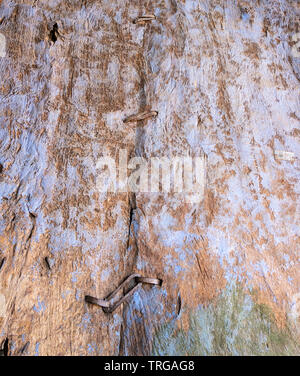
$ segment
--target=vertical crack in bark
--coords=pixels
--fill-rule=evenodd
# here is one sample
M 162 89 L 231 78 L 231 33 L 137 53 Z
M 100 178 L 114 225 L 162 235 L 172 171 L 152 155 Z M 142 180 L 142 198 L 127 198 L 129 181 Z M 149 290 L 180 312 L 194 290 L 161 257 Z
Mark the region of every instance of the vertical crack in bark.
M 30 232 L 26 240 L 26 242 L 29 242 L 31 240 L 34 229 L 34 224 L 31 228 Z
M 2 343 L 2 348 L 0 350 L 0 356 L 8 356 L 9 348 L 9 341 L 7 337 Z
M 20 354 L 23 354 L 27 351 L 30 344 L 30 342 L 27 342 L 20 350 Z
M 127 246 L 127 252 L 130 246 L 130 240 L 134 239 L 133 243 L 135 248 L 135 252 L 132 258 L 131 266 L 131 270 L 134 269 L 137 262 L 137 259 L 139 252 L 138 240 L 137 240 L 135 231 L 133 227 L 133 221 L 137 219 L 135 215 L 137 207 L 136 196 L 135 192 L 129 192 L 129 218 Z M 139 69 L 141 77 L 140 86 L 140 94 L 139 98 L 140 100 L 139 107 L 140 112 L 146 109 L 146 98 L 145 87 L 146 79 L 144 70 L 145 66 L 144 57 L 140 55 L 139 64 L 140 65 Z M 135 144 L 133 154 L 136 155 L 140 155 L 141 153 L 140 147 L 142 146 L 143 142 L 143 130 L 139 127 L 137 127 Z M 124 355 L 125 348 L 124 333 L 124 325 L 126 325 L 124 311 L 123 309 L 123 322 L 121 326 L 120 338 L 119 349 L 119 355 Z
M 0 271 L 1 271 L 3 267 L 6 260 L 5 256 L 4 259 L 3 257 L 0 261 Z
M 127 249 L 128 251 L 130 240 L 130 238 L 132 234 L 131 227 L 132 227 L 132 223 L 134 215 L 134 211 L 136 210 L 136 198 L 134 193 L 131 193 L 129 199 L 129 217 L 128 234 L 127 245 Z
M 179 316 L 181 311 L 182 303 L 180 292 L 179 291 L 178 296 L 176 310 L 177 316 Z
M 44 260 L 46 266 L 49 271 L 51 271 L 51 266 L 49 260 L 49 258 L 47 257 L 45 257 Z
M 144 212 L 137 202 L 136 195 L 135 193 L 130 193 L 129 203 L 130 202 L 128 241 L 127 244 L 127 251 L 130 245 L 130 240 L 133 240 L 133 245 L 135 249 L 134 255 L 131 258 L 131 271 L 136 267 L 139 253 L 139 246 L 136 231 L 134 227 L 134 221 L 139 221 L 136 215 L 138 208 L 145 217 Z M 147 97 L 145 89 L 147 81 L 147 65 L 144 54 L 145 38 L 143 41 L 143 47 L 137 57 L 138 65 L 138 69 L 140 77 L 139 106 L 139 111 L 142 112 L 148 110 L 147 106 L 151 106 L 151 103 L 147 103 Z M 134 151 L 134 156 L 140 157 L 144 155 L 145 143 L 145 129 L 143 125 L 143 121 L 139 121 L 137 124 Z M 119 355 L 124 355 L 126 346 L 124 336 L 126 322 L 125 309 L 123 311 L 123 321 L 120 334 Z M 145 9 L 145 5 L 141 4 L 139 8 L 140 14 L 150 14 L 148 10 Z M 139 338 L 138 343 L 144 340 Z

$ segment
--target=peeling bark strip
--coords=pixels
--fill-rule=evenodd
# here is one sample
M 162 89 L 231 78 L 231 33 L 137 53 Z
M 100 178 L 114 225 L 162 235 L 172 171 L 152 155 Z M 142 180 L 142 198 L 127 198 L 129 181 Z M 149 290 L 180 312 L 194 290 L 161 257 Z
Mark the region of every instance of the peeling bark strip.
M 86 297 L 85 295 L 85 301 L 88 303 L 94 304 L 99 306 L 103 308 L 110 308 L 111 305 L 110 302 L 107 301 L 102 299 L 95 298 L 91 296 L 87 295 Z
M 162 286 L 163 281 L 160 279 L 145 277 L 136 277 L 136 282 L 138 283 L 142 283 L 146 284 Z
M 98 299 L 90 296 L 86 296 L 85 299 L 86 302 L 97 305 L 103 308 L 104 313 L 111 313 L 117 309 L 121 304 L 128 301 L 129 299 L 135 292 L 141 284 L 145 283 L 146 284 L 162 286 L 162 280 L 153 278 L 146 277 L 142 277 L 138 274 L 133 274 L 126 278 L 121 285 L 104 300 Z
M 144 112 L 129 116 L 129 117 L 124 120 L 124 123 L 133 122 L 135 122 L 148 119 L 152 117 L 156 117 L 158 116 L 158 112 L 156 111 L 152 111 L 148 112 Z
M 135 24 L 139 24 L 143 25 L 152 21 L 156 19 L 155 15 L 145 15 L 140 17 L 139 17 L 132 22 Z

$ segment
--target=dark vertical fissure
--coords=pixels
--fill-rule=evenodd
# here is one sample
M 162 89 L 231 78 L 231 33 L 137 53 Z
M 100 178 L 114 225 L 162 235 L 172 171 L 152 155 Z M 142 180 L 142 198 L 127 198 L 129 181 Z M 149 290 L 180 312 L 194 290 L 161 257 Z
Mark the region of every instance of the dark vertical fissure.
M 0 356 L 8 356 L 9 348 L 9 342 L 8 338 L 6 338 L 3 343 L 2 346 L 2 348 L 0 350 Z

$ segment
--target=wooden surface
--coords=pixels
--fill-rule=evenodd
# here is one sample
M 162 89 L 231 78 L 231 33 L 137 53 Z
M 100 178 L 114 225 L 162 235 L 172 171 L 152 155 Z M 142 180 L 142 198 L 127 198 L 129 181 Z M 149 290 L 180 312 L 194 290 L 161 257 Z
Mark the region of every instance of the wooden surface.
M 255 301 L 269 307 L 275 316 L 278 327 L 284 327 L 291 311 L 295 313 L 295 297 L 299 291 L 299 160 L 300 156 L 299 107 L 300 70 L 299 59 L 292 55 L 292 37 L 299 29 L 299 7 L 294 1 L 280 0 L 243 1 L 191 0 L 116 1 L 2 0 L 0 7 L 0 32 L 6 39 L 6 55 L 0 58 L 0 162 L 3 167 L 0 172 L 0 260 L 5 259 L 0 272 L 0 343 L 8 339 L 8 355 L 151 355 L 154 337 L 161 325 L 175 320 L 180 328 L 188 331 L 190 311 L 210 303 L 231 283 L 239 283 L 246 293 L 256 292 Z M 119 149 L 126 149 L 129 156 L 153 157 L 190 156 L 206 156 L 205 193 L 200 203 L 191 204 L 176 193 L 101 193 L 97 187 L 97 161 L 105 154 L 117 159 Z M 85 303 L 85 294 L 103 299 L 118 287 L 125 277 L 133 273 L 164 280 L 162 286 L 141 286 L 128 303 L 122 305 L 112 314 L 105 314 L 101 308 Z M 132 115 L 156 110 L 159 115 L 140 124 L 122 121 Z M 294 153 L 293 160 L 277 160 L 274 155 L 277 150 Z M 156 19 L 143 25 L 133 23 L 136 17 L 154 14 Z M 54 32 L 58 40 L 52 42 Z

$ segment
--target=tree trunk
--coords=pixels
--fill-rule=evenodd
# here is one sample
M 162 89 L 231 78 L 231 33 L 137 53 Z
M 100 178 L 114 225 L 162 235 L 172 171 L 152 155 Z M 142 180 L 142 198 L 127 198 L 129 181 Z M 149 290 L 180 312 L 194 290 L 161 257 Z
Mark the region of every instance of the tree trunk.
M 114 0 L 46 0 L 1 0 L 0 5 L 0 69 L 2 81 L 0 88 L 0 344 L 5 355 L 103 355 L 268 354 L 299 353 L 299 219 L 300 127 L 299 1 L 289 0 L 184 0 Z M 201 160 L 203 190 L 192 200 L 183 192 L 146 190 L 106 192 L 100 189 L 99 177 L 105 169 L 98 166 L 103 157 L 111 158 L 119 168 L 121 152 L 128 155 L 128 176 L 133 172 L 132 158 L 192 158 Z M 103 300 L 133 273 L 162 280 L 162 286 L 142 283 L 128 299 L 111 313 L 85 300 L 86 294 Z M 148 119 L 123 122 L 131 115 L 152 112 Z M 153 15 L 145 21 L 137 17 Z

